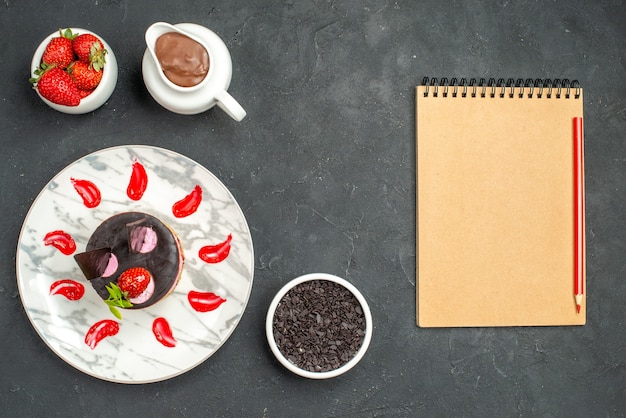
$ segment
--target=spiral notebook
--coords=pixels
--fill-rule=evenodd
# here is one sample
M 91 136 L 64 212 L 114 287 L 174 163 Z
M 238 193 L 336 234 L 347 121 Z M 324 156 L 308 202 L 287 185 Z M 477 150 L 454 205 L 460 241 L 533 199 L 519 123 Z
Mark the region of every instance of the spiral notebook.
M 527 326 L 585 325 L 586 317 L 585 301 L 578 314 L 574 294 L 576 249 L 584 251 L 584 239 L 576 241 L 577 218 L 584 234 L 584 205 L 581 216 L 575 213 L 576 186 L 584 201 L 584 183 L 575 181 L 576 166 L 582 172 L 582 150 L 579 165 L 575 162 L 573 119 L 583 117 L 583 92 L 577 81 L 559 80 L 466 80 L 427 79 L 416 88 L 417 220 L 417 324 L 421 327 Z M 585 283 L 583 254 L 581 279 Z

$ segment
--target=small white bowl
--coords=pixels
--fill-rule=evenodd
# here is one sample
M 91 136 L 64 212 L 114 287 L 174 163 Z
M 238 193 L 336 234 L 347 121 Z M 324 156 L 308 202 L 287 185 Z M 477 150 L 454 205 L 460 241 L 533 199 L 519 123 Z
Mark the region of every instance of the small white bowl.
M 269 307 L 266 319 L 266 336 L 271 350 L 279 362 L 290 371 L 300 376 L 312 379 L 326 379 L 338 376 L 352 369 L 363 357 L 367 350 L 371 340 L 373 327 L 371 311 L 364 297 L 351 283 L 346 280 L 336 276 L 324 273 L 312 273 L 304 275 L 292 280 L 280 289 L 272 301 Z M 365 320 L 365 334 L 360 348 L 351 360 L 338 368 L 329 371 L 321 372 L 314 372 L 302 369 L 290 361 L 283 355 L 278 347 L 274 338 L 273 325 L 274 316 L 278 305 L 285 295 L 293 288 L 302 283 L 313 280 L 330 281 L 338 284 L 342 286 L 353 294 L 361 306 Z
M 118 76 L 118 67 L 116 58 L 111 48 L 102 37 L 88 30 L 80 28 L 70 28 L 73 34 L 80 34 L 89 33 L 95 35 L 102 41 L 104 48 L 108 51 L 105 57 L 106 61 L 103 70 L 103 76 L 101 81 L 97 88 L 88 96 L 81 100 L 79 106 L 66 106 L 53 103 L 42 97 L 36 89 L 38 96 L 49 106 L 58 111 L 69 114 L 82 114 L 90 112 L 102 106 L 111 96 L 115 88 Z M 34 72 L 40 65 L 43 54 L 47 45 L 52 38 L 61 36 L 58 30 L 44 39 L 37 48 L 33 56 L 31 64 L 31 77 L 36 77 Z

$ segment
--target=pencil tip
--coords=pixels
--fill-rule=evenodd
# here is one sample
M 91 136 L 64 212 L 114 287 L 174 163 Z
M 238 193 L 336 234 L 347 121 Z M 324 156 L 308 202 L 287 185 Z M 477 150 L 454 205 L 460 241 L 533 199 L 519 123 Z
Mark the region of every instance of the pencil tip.
M 581 307 L 581 305 L 579 304 L 577 304 L 577 313 L 580 313 Z

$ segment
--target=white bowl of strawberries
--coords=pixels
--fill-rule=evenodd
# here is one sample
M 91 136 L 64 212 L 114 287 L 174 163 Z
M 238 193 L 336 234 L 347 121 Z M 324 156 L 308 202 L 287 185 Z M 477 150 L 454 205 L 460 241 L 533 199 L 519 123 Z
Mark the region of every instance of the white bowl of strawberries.
M 61 112 L 71 114 L 82 114 L 90 112 L 100 107 L 109 99 L 116 85 L 118 74 L 117 62 L 114 54 L 110 47 L 101 37 L 90 31 L 79 28 L 66 28 L 51 34 L 43 40 L 34 53 L 31 65 L 31 76 L 30 81 L 40 98 L 50 107 Z

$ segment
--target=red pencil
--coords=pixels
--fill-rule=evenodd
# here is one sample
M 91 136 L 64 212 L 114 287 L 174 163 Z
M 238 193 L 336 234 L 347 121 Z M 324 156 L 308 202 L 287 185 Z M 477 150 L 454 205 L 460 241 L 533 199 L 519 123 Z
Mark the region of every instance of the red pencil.
M 574 252 L 574 290 L 577 312 L 580 313 L 584 290 L 584 247 L 585 241 L 584 232 L 584 194 L 583 155 L 584 151 L 583 146 L 583 122 L 582 117 L 575 117 L 573 121 L 574 133 L 574 212 L 575 227 L 574 242 L 575 247 Z

